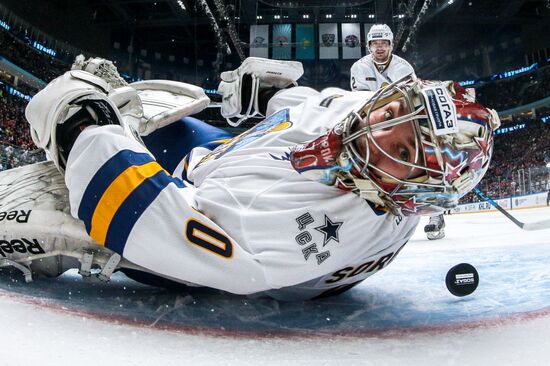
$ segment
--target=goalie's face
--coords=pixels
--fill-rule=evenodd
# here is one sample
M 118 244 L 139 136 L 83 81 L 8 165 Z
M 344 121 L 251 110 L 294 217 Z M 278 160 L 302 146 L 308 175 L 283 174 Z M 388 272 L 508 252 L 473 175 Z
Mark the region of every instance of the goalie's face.
M 492 151 L 492 134 L 499 122 L 496 113 L 470 100 L 460 86 L 445 83 L 410 80 L 394 83 L 378 91 L 361 107 L 346 118 L 343 125 L 343 138 L 344 152 L 340 163 L 344 170 L 350 162 L 353 167 L 350 171 L 353 182 L 360 195 L 366 199 L 386 206 L 393 210 L 400 208 L 404 214 L 431 214 L 456 206 L 459 198 L 475 187 L 487 169 Z
M 378 129 L 381 123 L 390 121 L 399 117 L 405 116 L 411 112 L 404 99 L 400 99 L 393 101 L 372 112 L 355 126 L 355 131 L 370 128 L 371 133 L 363 135 L 356 141 L 358 151 L 363 156 L 368 156 L 368 164 L 372 166 L 373 173 L 380 178 L 391 177 L 402 180 L 419 177 L 422 173 L 421 169 L 403 164 L 404 163 L 413 163 L 417 162 L 419 155 L 419 147 L 412 124 L 408 121 L 392 126 Z

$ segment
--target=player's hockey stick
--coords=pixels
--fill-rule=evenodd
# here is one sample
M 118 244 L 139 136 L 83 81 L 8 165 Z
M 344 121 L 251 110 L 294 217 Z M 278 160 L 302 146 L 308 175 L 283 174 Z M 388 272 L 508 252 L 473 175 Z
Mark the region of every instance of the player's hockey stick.
M 474 193 L 494 207 L 519 227 L 524 230 L 531 231 L 549 229 L 550 227 L 550 220 L 546 220 L 530 223 L 524 223 L 518 220 L 510 214 L 497 203 L 492 199 L 481 192 L 478 188 L 474 188 Z

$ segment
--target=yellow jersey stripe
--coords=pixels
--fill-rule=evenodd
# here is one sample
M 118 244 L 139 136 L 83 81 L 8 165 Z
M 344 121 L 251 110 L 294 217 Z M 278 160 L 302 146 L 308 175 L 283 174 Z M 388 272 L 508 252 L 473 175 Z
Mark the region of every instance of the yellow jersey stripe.
M 132 192 L 136 188 L 146 179 L 154 175 L 163 169 L 157 162 L 153 161 L 140 166 L 130 166 L 119 175 L 108 187 L 103 194 L 96 207 L 92 216 L 90 236 L 99 244 L 104 245 L 109 226 L 114 216 L 121 205 Z

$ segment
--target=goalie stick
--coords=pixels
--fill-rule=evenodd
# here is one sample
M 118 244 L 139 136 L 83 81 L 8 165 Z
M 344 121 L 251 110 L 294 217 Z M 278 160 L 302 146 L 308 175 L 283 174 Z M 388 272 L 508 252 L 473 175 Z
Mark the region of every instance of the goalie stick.
M 490 204 L 519 227 L 524 230 L 531 231 L 539 230 L 550 229 L 550 220 L 544 220 L 536 222 L 530 223 L 524 223 L 518 220 L 504 209 L 497 203 L 492 199 L 481 192 L 478 188 L 474 188 L 474 193 L 482 199 Z

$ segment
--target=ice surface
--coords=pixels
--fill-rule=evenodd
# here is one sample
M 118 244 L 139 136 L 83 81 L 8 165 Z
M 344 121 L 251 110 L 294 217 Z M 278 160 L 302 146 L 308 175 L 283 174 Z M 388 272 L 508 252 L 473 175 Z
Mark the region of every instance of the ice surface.
M 157 289 L 135 283 L 119 275 L 110 284 L 86 283 L 73 272 L 54 280 L 42 280 L 26 285 L 17 272 L 0 272 L 0 365 L 151 365 L 342 365 L 547 365 L 550 351 L 550 230 L 530 232 L 522 231 L 497 212 L 447 216 L 446 239 L 428 242 L 422 229 L 427 220 L 423 221 L 411 241 L 388 267 L 349 292 L 335 298 L 312 302 L 282 303 L 271 300 L 253 300 L 207 292 L 184 293 Z M 481 284 L 473 295 L 462 298 L 453 297 L 445 288 L 444 279 L 448 269 L 459 262 L 468 262 L 477 267 Z M 550 207 L 512 212 L 522 221 L 531 222 L 550 218 Z

